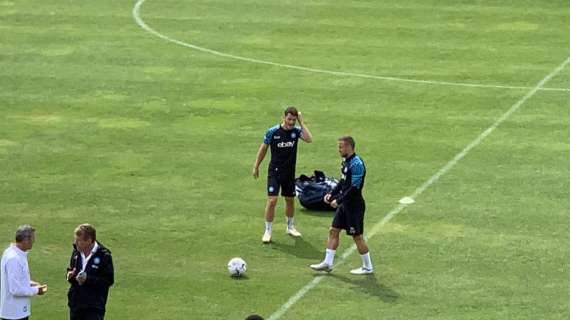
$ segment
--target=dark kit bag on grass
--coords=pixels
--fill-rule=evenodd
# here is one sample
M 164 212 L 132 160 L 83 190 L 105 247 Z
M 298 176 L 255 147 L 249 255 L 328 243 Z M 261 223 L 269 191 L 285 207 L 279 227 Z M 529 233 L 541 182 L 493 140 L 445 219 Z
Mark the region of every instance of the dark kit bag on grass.
M 309 177 L 303 174 L 298 177 L 295 181 L 297 196 L 302 206 L 309 210 L 330 211 L 336 210 L 324 202 L 324 196 L 328 193 L 332 191 L 334 187 L 338 184 L 337 180 L 331 177 L 327 177 L 322 171 L 315 170 L 313 176 Z

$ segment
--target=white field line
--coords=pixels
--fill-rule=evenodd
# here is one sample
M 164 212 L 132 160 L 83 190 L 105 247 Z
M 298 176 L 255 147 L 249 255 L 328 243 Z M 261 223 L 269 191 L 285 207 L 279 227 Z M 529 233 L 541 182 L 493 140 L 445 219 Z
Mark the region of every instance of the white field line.
M 308 72 L 333 75 L 337 76 L 354 77 L 388 81 L 403 82 L 419 84 L 453 86 L 479 88 L 502 89 L 512 89 L 525 90 L 532 89 L 532 87 L 503 85 L 492 85 L 472 83 L 452 82 L 428 80 L 418 80 L 394 77 L 364 74 L 349 72 L 337 71 L 286 64 L 234 55 L 202 47 L 171 38 L 157 31 L 146 24 L 140 16 L 140 9 L 146 0 L 138 0 L 132 10 L 132 14 L 137 24 L 146 31 L 162 39 L 175 44 L 199 51 L 226 58 L 260 64 L 303 71 Z M 538 90 L 553 91 L 565 91 L 570 92 L 570 88 L 541 88 Z
M 474 148 L 481 144 L 492 132 L 515 112 L 528 100 L 538 92 L 542 86 L 555 76 L 570 63 L 570 56 L 565 61 L 544 78 L 524 96 L 513 105 L 488 128 L 477 137 L 470 143 L 450 161 L 413 192 L 410 197 L 415 200 L 420 195 L 448 172 Z M 319 284 L 324 279 L 324 275 L 319 275 L 301 289 L 268 318 L 268 320 L 276 320 L 281 318 L 294 304 L 305 296 L 308 292 Z M 403 210 L 408 205 L 404 204 L 399 204 L 380 221 L 373 226 L 371 231 L 368 233 L 367 240 L 376 235 L 386 223 L 387 223 Z M 354 244 L 346 250 L 335 265 L 337 267 L 346 261 L 346 258 L 353 254 L 357 250 Z

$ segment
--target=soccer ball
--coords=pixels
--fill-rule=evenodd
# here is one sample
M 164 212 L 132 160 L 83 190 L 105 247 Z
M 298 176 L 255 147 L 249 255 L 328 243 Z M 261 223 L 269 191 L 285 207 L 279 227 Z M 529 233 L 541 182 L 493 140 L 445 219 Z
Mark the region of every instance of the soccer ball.
M 236 257 L 230 260 L 227 265 L 229 273 L 234 277 L 239 277 L 245 273 L 246 269 L 246 263 L 242 258 Z

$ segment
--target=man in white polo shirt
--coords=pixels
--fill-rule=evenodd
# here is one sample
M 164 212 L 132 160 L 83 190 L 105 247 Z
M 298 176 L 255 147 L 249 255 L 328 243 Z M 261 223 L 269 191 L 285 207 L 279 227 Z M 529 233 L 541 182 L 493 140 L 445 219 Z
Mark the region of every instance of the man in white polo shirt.
M 4 251 L 1 261 L 0 280 L 0 318 L 6 320 L 13 320 L 28 319 L 31 313 L 31 297 L 37 295 L 43 295 L 47 290 L 47 285 L 41 285 L 31 280 L 27 258 L 27 251 L 31 250 L 35 239 L 35 229 L 28 225 L 23 225 L 17 229 L 15 237 L 16 242 Z

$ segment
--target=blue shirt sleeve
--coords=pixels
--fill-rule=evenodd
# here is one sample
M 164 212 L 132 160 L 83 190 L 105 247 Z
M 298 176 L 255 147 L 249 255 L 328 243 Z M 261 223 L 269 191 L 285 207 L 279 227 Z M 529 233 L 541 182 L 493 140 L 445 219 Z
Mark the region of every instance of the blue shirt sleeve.
M 351 174 L 352 178 L 351 182 L 351 186 L 359 188 L 361 185 L 365 170 L 362 161 L 354 159 L 356 160 L 352 162 L 351 167 Z
M 275 132 L 278 128 L 278 126 L 274 126 L 276 127 L 271 127 L 271 128 L 267 130 L 266 134 L 265 134 L 263 143 L 267 145 L 269 145 L 271 142 L 271 140 Z
M 264 136 L 264 138 L 263 143 L 267 145 L 269 145 L 271 140 L 271 136 L 272 136 L 271 130 L 268 130 Z

